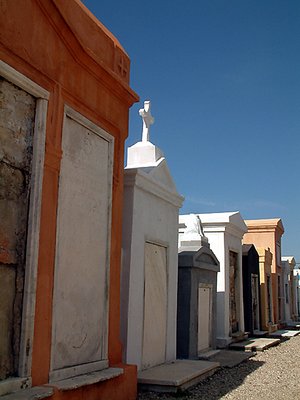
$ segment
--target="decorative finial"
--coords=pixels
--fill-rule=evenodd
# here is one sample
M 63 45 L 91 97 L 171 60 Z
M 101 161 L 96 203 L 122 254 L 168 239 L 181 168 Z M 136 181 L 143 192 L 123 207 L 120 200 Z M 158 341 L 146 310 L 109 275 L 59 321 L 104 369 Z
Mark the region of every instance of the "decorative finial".
M 139 114 L 142 118 L 143 122 L 142 137 L 142 142 L 147 142 L 149 141 L 149 137 L 150 125 L 152 125 L 154 123 L 154 119 L 151 113 L 150 109 L 151 105 L 150 101 L 144 101 L 144 108 L 139 110 Z

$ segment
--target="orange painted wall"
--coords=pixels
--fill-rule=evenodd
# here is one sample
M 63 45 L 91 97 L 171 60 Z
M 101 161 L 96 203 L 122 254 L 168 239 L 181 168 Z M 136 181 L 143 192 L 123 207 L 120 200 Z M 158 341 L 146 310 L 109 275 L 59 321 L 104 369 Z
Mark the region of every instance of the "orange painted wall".
M 115 137 L 112 218 L 110 288 L 109 319 L 109 365 L 121 364 L 122 360 L 122 352 L 120 338 L 120 271 L 123 186 L 123 165 L 124 143 L 128 133 L 128 112 L 131 105 L 139 99 L 129 86 L 130 61 L 123 48 L 108 30 L 77 0 L 1 0 L 0 6 L 1 40 L 0 51 L 2 60 L 50 92 L 46 132 L 46 145 L 42 199 L 39 255 L 32 366 L 32 377 L 33 385 L 42 385 L 48 382 L 50 359 L 53 279 L 54 269 L 58 183 L 62 153 L 61 148 L 61 140 L 64 105 L 67 104 Z M 56 394 L 53 398 L 92 399 L 99 399 L 102 392 L 107 394 L 103 398 L 115 399 L 134 398 L 136 391 L 136 367 L 127 367 L 123 376 L 87 389 L 81 389 L 76 393 Z

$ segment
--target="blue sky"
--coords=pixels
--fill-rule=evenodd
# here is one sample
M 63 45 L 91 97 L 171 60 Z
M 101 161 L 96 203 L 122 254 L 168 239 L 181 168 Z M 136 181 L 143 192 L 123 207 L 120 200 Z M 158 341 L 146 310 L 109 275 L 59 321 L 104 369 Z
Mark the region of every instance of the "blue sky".
M 178 190 L 186 199 L 180 213 L 205 212 L 240 211 L 244 219 L 271 218 L 282 218 L 285 230 L 282 242 L 282 255 L 294 255 L 300 263 L 300 89 L 300 0 L 153 0 L 148 2 L 111 0 L 83 0 L 85 4 L 108 29 L 117 37 L 131 58 L 131 87 L 139 94 L 141 102 L 131 107 L 128 146 L 140 140 L 142 123 L 138 113 L 145 99 L 150 99 L 155 123 L 150 130 L 150 140 L 163 150 Z

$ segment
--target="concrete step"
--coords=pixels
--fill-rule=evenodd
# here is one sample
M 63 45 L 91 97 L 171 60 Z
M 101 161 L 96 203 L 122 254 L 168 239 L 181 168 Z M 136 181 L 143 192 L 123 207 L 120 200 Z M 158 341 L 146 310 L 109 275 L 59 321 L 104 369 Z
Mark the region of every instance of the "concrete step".
M 191 387 L 215 373 L 220 366 L 218 362 L 205 361 L 201 360 L 176 360 L 176 361 L 153 367 L 147 370 L 141 371 L 138 374 L 138 389 L 144 391 L 169 392 L 174 393 L 181 392 Z
M 253 332 L 253 336 L 256 337 L 265 337 L 267 336 L 269 332 L 267 331 L 258 330 L 254 330 Z
M 232 336 L 232 343 L 236 343 L 242 341 L 243 341 L 248 338 L 249 332 L 245 332 L 239 331 L 238 332 L 232 333 L 231 338 Z
M 296 336 L 300 334 L 300 330 L 294 330 L 284 329 L 280 329 L 282 330 L 278 330 L 269 334 L 269 337 L 272 338 L 287 339 L 291 338 L 292 337 Z
M 199 354 L 199 360 L 209 360 L 218 354 L 221 350 L 217 350 L 217 349 L 215 350 L 209 350 L 205 352 Z
M 300 330 L 300 322 L 291 322 L 287 324 L 286 329 L 291 330 Z
M 280 343 L 280 339 L 264 338 L 249 338 L 249 339 L 242 342 L 234 343 L 229 346 L 229 348 L 233 350 L 252 351 L 263 351 L 270 347 L 277 345 Z
M 52 396 L 54 392 L 54 389 L 50 387 L 42 386 L 40 387 L 35 387 L 28 389 L 21 390 L 13 393 L 2 396 L 1 395 L 1 400 L 39 400 L 48 398 Z
M 247 351 L 225 350 L 220 350 L 219 353 L 215 354 L 214 356 L 210 358 L 210 361 L 218 362 L 222 368 L 231 368 L 235 366 L 248 359 L 256 354 L 256 352 Z

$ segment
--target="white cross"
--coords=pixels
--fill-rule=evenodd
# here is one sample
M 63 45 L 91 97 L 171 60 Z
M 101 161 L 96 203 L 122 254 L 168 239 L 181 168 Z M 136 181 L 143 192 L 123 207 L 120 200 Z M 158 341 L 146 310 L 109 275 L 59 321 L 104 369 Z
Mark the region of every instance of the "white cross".
M 144 108 L 139 110 L 139 115 L 142 117 L 143 121 L 142 138 L 142 142 L 146 142 L 149 141 L 149 137 L 150 125 L 152 125 L 154 123 L 154 119 L 151 114 L 150 107 L 150 101 L 145 101 L 144 104 Z

